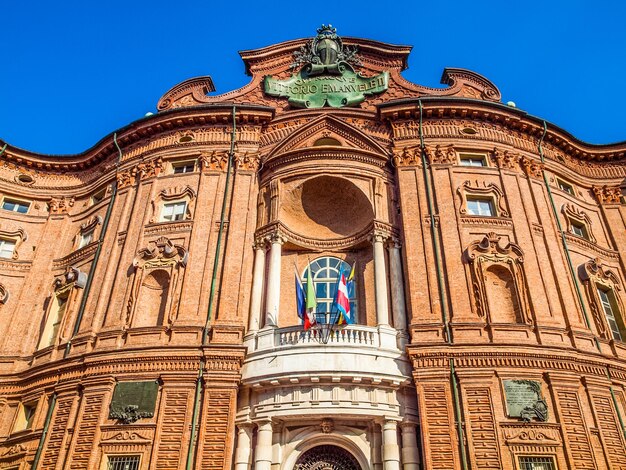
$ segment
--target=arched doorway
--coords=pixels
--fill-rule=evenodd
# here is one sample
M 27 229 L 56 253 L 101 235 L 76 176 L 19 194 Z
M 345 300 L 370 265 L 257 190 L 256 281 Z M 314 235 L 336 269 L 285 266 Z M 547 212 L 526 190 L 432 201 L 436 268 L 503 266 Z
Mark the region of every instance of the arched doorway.
M 354 456 L 351 453 L 340 447 L 332 445 L 320 445 L 308 450 L 301 455 L 294 466 L 294 470 L 361 470 L 361 467 Z

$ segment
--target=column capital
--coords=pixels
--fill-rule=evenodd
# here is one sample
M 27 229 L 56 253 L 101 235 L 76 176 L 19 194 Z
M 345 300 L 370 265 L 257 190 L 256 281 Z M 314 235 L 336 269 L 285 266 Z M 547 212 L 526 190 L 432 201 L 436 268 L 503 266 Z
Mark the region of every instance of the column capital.
M 393 236 L 390 236 L 387 241 L 387 245 L 389 249 L 397 249 L 397 250 L 401 249 L 402 245 L 402 244 L 401 240 L 397 237 Z
M 279 232 L 274 232 L 276 233 L 269 234 L 266 238 L 272 245 L 277 244 L 283 245 L 287 240 L 286 236 L 283 234 Z
M 256 250 L 266 250 L 267 248 L 267 237 L 256 237 L 252 245 L 253 249 Z

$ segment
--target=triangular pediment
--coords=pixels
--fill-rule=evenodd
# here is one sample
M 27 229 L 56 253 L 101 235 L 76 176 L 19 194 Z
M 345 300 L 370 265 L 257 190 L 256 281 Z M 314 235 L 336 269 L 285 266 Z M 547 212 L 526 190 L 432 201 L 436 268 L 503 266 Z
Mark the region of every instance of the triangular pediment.
M 281 142 L 275 146 L 268 156 L 268 159 L 280 155 L 292 152 L 301 149 L 310 149 L 320 145 L 343 147 L 356 150 L 363 152 L 374 153 L 380 155 L 386 155 L 388 152 L 378 143 L 359 129 L 349 124 L 334 116 L 325 115 L 311 121 L 303 126 Z M 339 143 L 332 144 L 332 140 Z

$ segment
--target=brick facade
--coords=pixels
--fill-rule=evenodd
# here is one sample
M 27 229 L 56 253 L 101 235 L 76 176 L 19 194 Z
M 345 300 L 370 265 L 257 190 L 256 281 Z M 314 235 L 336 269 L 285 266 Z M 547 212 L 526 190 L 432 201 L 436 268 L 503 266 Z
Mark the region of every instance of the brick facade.
M 331 460 L 372 470 L 419 469 L 519 469 L 527 459 L 549 459 L 557 469 L 626 469 L 626 299 L 625 144 L 588 145 L 556 127 L 500 102 L 500 91 L 486 79 L 467 70 L 445 69 L 440 90 L 409 83 L 400 76 L 411 48 L 344 37 L 345 50 L 358 45 L 359 73 L 367 78 L 388 72 L 388 88 L 353 107 L 298 108 L 263 91 L 263 77 L 289 78 L 294 54 L 310 42 L 301 39 L 241 54 L 252 82 L 224 95 L 207 96 L 212 84 L 208 76 L 189 80 L 168 91 L 158 103 L 159 113 L 129 124 L 80 155 L 50 158 L 7 145 L 0 155 L 0 239 L 4 244 L 0 256 L 0 469 L 104 469 L 118 457 L 136 458 L 140 469 L 299 469 L 317 446 L 336 446 Z M 355 266 L 357 324 L 336 328 L 321 342 L 321 332 L 303 332 L 295 308 L 294 269 L 302 276 L 312 261 L 328 257 Z M 154 411 L 140 417 L 133 401 L 122 403 L 124 418 L 109 416 L 119 383 L 158 382 Z M 535 383 L 548 413 L 535 409 L 526 419 L 511 412 L 508 382 Z

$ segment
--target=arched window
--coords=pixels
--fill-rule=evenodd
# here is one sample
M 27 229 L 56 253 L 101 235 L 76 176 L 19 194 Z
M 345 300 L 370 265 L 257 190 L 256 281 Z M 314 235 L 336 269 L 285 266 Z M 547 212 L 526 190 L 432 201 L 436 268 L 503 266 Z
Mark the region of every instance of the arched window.
M 347 280 L 350 274 L 352 267 L 346 262 L 334 257 L 323 257 L 313 260 L 305 270 L 302 277 L 302 281 L 305 286 L 311 272 L 314 284 L 317 303 L 317 321 L 321 323 L 335 322 L 331 318 L 331 313 L 335 314 L 337 310 L 334 305 L 340 273 L 343 272 Z M 357 312 L 356 287 L 356 282 L 348 282 L 348 292 L 352 316 L 356 321 L 358 318 Z

